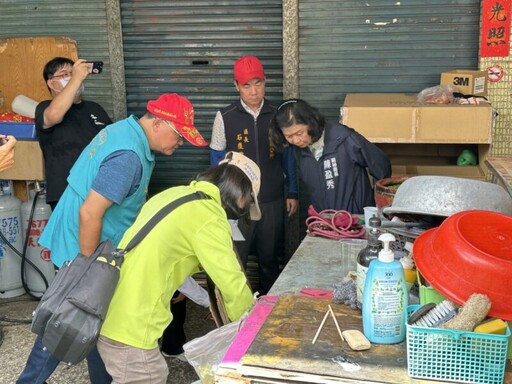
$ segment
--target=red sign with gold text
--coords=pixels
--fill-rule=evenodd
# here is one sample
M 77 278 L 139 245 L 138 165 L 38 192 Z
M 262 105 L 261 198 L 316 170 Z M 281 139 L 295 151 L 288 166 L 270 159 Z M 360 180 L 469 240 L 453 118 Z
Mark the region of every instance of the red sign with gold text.
M 510 34 L 511 0 L 483 0 L 482 11 L 482 23 L 480 53 L 481 57 L 509 57 Z

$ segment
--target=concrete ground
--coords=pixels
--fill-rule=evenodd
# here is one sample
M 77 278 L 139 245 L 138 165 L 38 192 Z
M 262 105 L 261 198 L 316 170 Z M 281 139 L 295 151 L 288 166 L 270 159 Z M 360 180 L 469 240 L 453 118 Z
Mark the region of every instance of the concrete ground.
M 25 363 L 33 344 L 35 336 L 30 329 L 30 324 L 33 311 L 38 303 L 26 295 L 17 297 L 6 299 L 0 299 L 0 384 L 14 384 Z M 187 318 L 185 331 L 189 340 L 204 335 L 216 327 L 209 315 L 209 310 L 199 306 L 188 300 L 187 305 Z M 69 367 L 62 363 L 48 381 L 48 384 L 89 384 L 86 362 L 84 361 L 76 365 Z M 192 366 L 175 358 L 167 358 L 170 373 L 167 383 L 180 384 L 189 384 L 199 379 Z

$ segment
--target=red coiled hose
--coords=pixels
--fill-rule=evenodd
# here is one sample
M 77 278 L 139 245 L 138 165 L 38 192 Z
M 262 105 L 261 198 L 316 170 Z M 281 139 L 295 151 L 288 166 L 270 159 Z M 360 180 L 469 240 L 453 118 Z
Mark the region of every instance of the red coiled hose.
M 358 224 L 359 220 L 360 219 L 348 212 L 349 211 L 328 209 L 318 212 L 317 212 L 311 204 L 308 209 L 308 217 L 305 222 L 308 234 L 315 236 L 320 236 L 333 239 L 354 238 L 363 238 L 366 232 L 365 227 Z

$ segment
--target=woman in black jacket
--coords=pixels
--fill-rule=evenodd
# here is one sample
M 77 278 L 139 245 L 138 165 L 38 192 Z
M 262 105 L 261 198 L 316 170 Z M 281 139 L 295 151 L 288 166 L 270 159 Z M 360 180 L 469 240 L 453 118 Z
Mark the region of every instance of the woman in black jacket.
M 300 177 L 307 187 L 315 210 L 320 211 L 326 209 L 344 210 L 359 214 L 363 213 L 363 207 L 375 205 L 374 194 L 369 175 L 373 177 L 374 181 L 391 176 L 391 164 L 385 153 L 353 129 L 336 122 L 327 122 L 318 110 L 301 99 L 290 99 L 281 103 L 271 123 L 269 134 L 272 146 L 278 152 L 283 151 L 285 147 L 291 145 L 294 150 L 299 170 Z

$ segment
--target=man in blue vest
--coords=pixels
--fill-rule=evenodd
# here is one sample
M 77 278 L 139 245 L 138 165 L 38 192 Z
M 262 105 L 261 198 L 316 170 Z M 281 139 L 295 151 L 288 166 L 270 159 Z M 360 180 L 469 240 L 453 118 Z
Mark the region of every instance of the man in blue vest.
M 240 95 L 240 99 L 217 112 L 212 132 L 210 159 L 211 165 L 217 165 L 227 151 L 240 152 L 255 162 L 261 170 L 261 189 L 258 198 L 262 215 L 260 221 L 239 220 L 239 227 L 246 241 L 235 242 L 242 264 L 246 267 L 248 255 L 253 244 L 258 258 L 259 288 L 260 294 L 266 294 L 279 275 L 279 266 L 278 257 L 282 250 L 285 210 L 289 216 L 296 212 L 298 205 L 298 194 L 295 159 L 291 152 L 272 156 L 269 141 L 269 124 L 276 111 L 276 107 L 265 99 L 266 79 L 262 63 L 256 56 L 243 56 L 234 63 L 234 86 Z M 285 202 L 285 178 L 286 174 L 287 197 Z
M 67 260 L 74 259 L 79 252 L 90 256 L 101 241 L 109 238 L 116 247 L 126 230 L 134 221 L 146 198 L 150 178 L 155 162 L 155 151 L 170 156 L 182 145 L 184 139 L 196 146 L 207 146 L 206 142 L 193 125 L 194 111 L 191 103 L 185 98 L 176 94 L 164 94 L 156 100 L 152 100 L 147 103 L 147 113 L 139 119 L 133 115 L 109 126 L 100 131 L 80 155 L 70 172 L 67 186 L 40 239 L 40 244 L 51 250 L 52 261 L 58 268 Z M 38 335 L 25 367 L 16 383 L 42 384 L 55 370 L 59 361 L 45 350 L 40 337 Z M 87 357 L 90 380 L 94 384 L 111 383 L 112 379 L 108 374 L 96 348 Z

